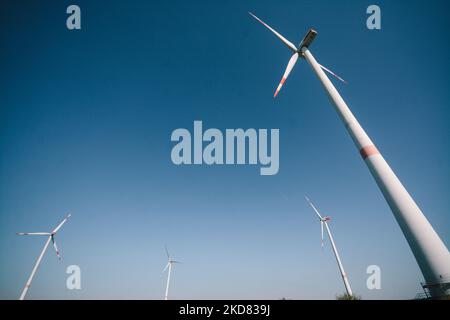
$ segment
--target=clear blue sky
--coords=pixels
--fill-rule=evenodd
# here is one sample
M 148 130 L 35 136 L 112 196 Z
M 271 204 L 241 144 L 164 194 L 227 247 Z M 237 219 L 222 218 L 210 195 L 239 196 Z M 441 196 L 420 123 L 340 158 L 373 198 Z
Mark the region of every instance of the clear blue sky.
M 376 1 L 382 11 L 382 30 L 372 32 L 366 28 L 366 9 L 373 1 L 159 1 L 95 1 L 2 2 L 0 30 L 0 299 L 17 299 L 45 240 L 15 236 L 17 231 L 47 231 L 56 225 L 68 211 L 74 215 L 57 236 L 63 259 L 60 263 L 50 247 L 28 295 L 30 299 L 91 299 L 95 298 L 162 299 L 164 290 L 165 243 L 182 264 L 174 267 L 171 297 L 180 299 L 253 298 L 332 299 L 344 290 L 329 243 L 321 250 L 319 224 L 302 197 L 308 193 L 323 213 L 333 217 L 331 227 L 354 291 L 366 299 L 413 297 L 420 288 L 421 275 L 408 246 L 387 204 L 328 100 L 318 80 L 304 60 L 300 60 L 277 99 L 271 98 L 291 54 L 285 46 L 246 13 L 251 10 L 296 44 L 311 26 L 319 33 L 311 49 L 317 60 L 347 79 L 349 86 L 335 82 L 345 100 L 446 244 L 450 245 L 449 90 L 449 4 L 445 1 Z M 273 176 L 260 176 L 258 166 L 175 166 L 170 160 L 170 133 L 178 127 L 192 130 L 193 120 L 202 120 L 205 128 L 280 128 L 280 172 Z M 82 9 L 82 31 L 68 31 L 65 26 L 67 5 L 77 3 Z M 82 290 L 69 291 L 65 287 L 67 265 L 78 264 L 82 271 Z M 378 264 L 382 271 L 382 290 L 369 291 L 366 287 L 366 266 Z

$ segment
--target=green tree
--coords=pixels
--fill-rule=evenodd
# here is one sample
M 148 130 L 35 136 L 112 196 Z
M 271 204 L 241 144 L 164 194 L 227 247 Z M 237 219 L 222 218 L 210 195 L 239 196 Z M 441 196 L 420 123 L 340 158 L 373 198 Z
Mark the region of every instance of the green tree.
M 336 296 L 336 300 L 361 300 L 361 297 L 356 295 L 350 295 L 346 293 L 339 295 Z

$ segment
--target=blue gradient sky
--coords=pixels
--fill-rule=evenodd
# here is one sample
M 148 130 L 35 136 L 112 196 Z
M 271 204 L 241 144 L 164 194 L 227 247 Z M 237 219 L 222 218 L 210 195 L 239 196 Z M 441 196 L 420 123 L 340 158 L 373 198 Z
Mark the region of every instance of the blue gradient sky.
M 301 59 L 275 101 L 272 96 L 291 54 L 280 42 L 246 13 L 251 10 L 296 44 L 311 26 L 320 32 L 311 49 L 317 60 L 345 78 L 350 85 L 335 84 L 347 103 L 447 245 L 450 245 L 449 90 L 448 1 L 376 1 L 382 11 L 382 31 L 369 31 L 365 24 L 368 1 L 224 1 L 215 4 L 210 1 L 101 1 L 76 1 L 82 11 L 82 31 L 67 31 L 65 8 L 74 1 L 2 2 L 0 30 L 0 299 L 17 299 L 45 239 L 17 237 L 16 231 L 48 231 L 69 211 L 74 215 L 57 236 L 63 259 L 60 263 L 50 248 L 30 290 L 28 298 L 73 299 L 115 298 L 162 299 L 164 290 L 165 243 L 182 264 L 174 267 L 171 297 L 183 299 L 252 298 L 331 299 L 344 290 L 329 243 L 321 250 L 319 224 L 302 197 L 308 193 L 323 213 L 333 216 L 331 227 L 354 291 L 366 299 L 413 297 L 420 288 L 421 274 L 395 219 L 308 64 Z M 193 120 L 202 120 L 204 128 L 280 128 L 280 172 L 274 176 L 259 176 L 259 166 L 174 166 L 170 158 L 172 130 L 183 127 L 192 130 Z M 82 269 L 82 290 L 67 291 L 65 268 L 74 263 Z M 366 266 L 378 264 L 382 271 L 382 289 L 371 291 L 366 288 Z

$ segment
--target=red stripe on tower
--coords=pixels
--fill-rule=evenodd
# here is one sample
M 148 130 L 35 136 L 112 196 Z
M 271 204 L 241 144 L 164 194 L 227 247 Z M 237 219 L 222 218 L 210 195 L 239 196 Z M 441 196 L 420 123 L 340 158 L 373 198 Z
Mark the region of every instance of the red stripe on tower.
M 369 145 L 360 149 L 360 153 L 363 159 L 365 159 L 373 155 L 380 154 L 380 153 L 376 147 L 374 146 L 376 145 Z

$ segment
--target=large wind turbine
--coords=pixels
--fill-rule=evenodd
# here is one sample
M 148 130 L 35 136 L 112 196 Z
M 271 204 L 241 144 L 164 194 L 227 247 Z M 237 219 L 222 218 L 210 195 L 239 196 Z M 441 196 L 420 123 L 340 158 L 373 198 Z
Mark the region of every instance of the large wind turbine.
M 19 299 L 19 300 L 23 300 L 30 286 L 34 276 L 48 247 L 51 241 L 52 242 L 57 256 L 60 261 L 61 257 L 54 238 L 56 234 L 67 220 L 70 218 L 71 214 L 68 214 L 64 220 L 51 232 L 45 232 L 23 233 L 17 233 L 17 235 L 38 236 L 47 236 L 47 240 L 42 251 L 37 260 L 26 284 Z
M 170 255 L 167 249 L 167 247 L 165 247 L 166 253 L 168 260 L 168 262 L 163 271 L 164 273 L 168 268 L 168 274 L 166 286 L 165 295 L 165 300 L 168 300 L 169 287 L 170 283 L 171 272 L 173 265 L 173 264 L 177 263 L 181 263 L 181 262 L 173 260 Z
M 280 84 L 275 93 L 275 97 L 284 83 L 299 57 L 306 59 L 321 82 L 335 108 L 335 109 L 369 169 L 392 211 L 412 251 L 424 277 L 428 289 L 433 297 L 438 297 L 450 295 L 450 254 L 447 248 L 424 215 L 363 129 L 323 70 L 330 72 L 318 63 L 309 50 L 309 46 L 317 34 L 316 30 L 310 29 L 298 47 L 296 47 L 277 32 L 254 15 L 250 14 L 276 35 L 293 53 Z
M 324 242 L 324 225 L 326 230 L 333 249 L 334 254 L 341 274 L 345 287 L 346 291 L 349 296 L 353 296 L 353 294 L 346 274 L 342 263 L 329 227 L 327 222 L 332 219 L 328 216 L 322 217 L 319 212 L 309 198 L 305 196 L 305 198 L 317 215 L 321 225 L 321 241 L 322 247 Z

